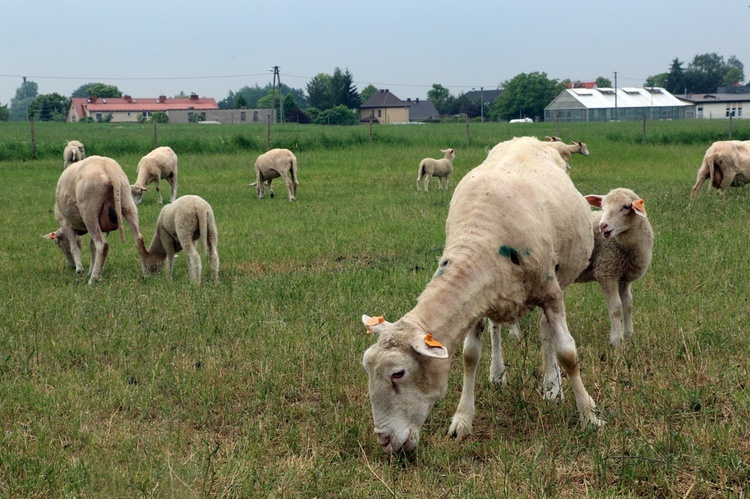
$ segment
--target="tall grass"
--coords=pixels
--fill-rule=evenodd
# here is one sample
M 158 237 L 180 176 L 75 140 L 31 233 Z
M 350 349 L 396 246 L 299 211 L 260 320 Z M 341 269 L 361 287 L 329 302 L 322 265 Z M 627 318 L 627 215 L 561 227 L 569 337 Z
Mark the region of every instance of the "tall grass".
M 167 125 L 159 129 L 159 144 L 174 146 L 180 156 L 180 194 L 200 194 L 214 206 L 219 230 L 220 282 L 191 287 L 183 256 L 178 257 L 172 282 L 162 274 L 142 281 L 134 245 L 112 237 L 102 282 L 90 287 L 65 266 L 60 250 L 38 236 L 57 228 L 51 212 L 65 139 L 83 139 L 89 153 L 113 156 L 133 179 L 138 158 L 151 148 L 152 127 L 88 125 L 38 127 L 39 160 L 11 158 L 0 162 L 0 287 L 0 496 L 11 497 L 386 496 L 649 496 L 672 497 L 746 496 L 750 479 L 750 396 L 747 389 L 750 348 L 750 268 L 746 263 L 749 227 L 748 188 L 730 189 L 724 198 L 704 193 L 690 206 L 689 193 L 707 143 L 654 144 L 629 139 L 641 126 L 617 123 L 561 127 L 563 138 L 587 141 L 592 156 L 572 158 L 572 178 L 582 193 L 603 193 L 621 185 L 643 196 L 656 236 L 652 268 L 634 287 L 636 338 L 618 351 L 607 346 L 608 313 L 596 285 L 574 285 L 565 292 L 569 326 L 578 343 L 585 383 L 608 423 L 599 432 L 581 428 L 568 384 L 563 404 L 547 403 L 538 394 L 542 366 L 533 316 L 521 323 L 530 333 L 523 342 L 506 342 L 509 384 L 502 392 L 489 385 L 487 353 L 479 375 L 474 436 L 460 444 L 445 435 L 460 395 L 461 358 L 454 359 L 448 394 L 431 412 L 415 455 L 385 457 L 374 438 L 361 355 L 375 339 L 365 334 L 358 317 L 367 312 L 394 320 L 409 310 L 433 272 L 442 249 L 450 192 L 416 193 L 418 161 L 448 146 L 456 148 L 454 185 L 486 156 L 485 147 L 513 135 L 556 135 L 555 124 L 520 125 L 471 124 L 471 146 L 464 146 L 465 126 L 378 127 L 371 146 L 367 129 L 286 126 L 273 130 L 274 145 L 293 144 L 300 162 L 298 201 L 289 203 L 281 184 L 274 199 L 256 200 L 250 187 L 252 162 L 265 145 L 265 128 Z M 702 134 L 725 128 L 727 123 L 654 123 L 654 133 L 682 135 L 694 124 Z M 160 208 L 150 191 L 139 209 L 141 229 L 150 240 Z M 0 151 L 8 151 L 24 132 L 17 125 L 2 125 Z M 251 141 L 242 147 L 233 142 L 239 134 Z

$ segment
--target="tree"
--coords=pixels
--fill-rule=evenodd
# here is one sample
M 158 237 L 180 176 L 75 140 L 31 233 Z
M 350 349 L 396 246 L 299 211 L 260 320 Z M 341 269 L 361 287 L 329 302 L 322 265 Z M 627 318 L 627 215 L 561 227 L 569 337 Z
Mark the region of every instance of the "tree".
M 295 99 L 291 94 L 288 94 L 283 97 L 283 107 L 284 111 L 283 115 L 288 122 L 290 118 L 294 113 L 295 111 L 299 109 Z
M 45 94 L 37 96 L 29 105 L 29 114 L 34 114 L 39 121 L 53 121 L 64 122 L 66 118 L 67 113 L 70 103 L 69 99 L 57 93 Z
M 552 80 L 548 78 L 546 73 L 534 72 L 529 74 L 521 73 L 503 84 L 503 94 L 494 101 L 490 111 L 491 116 L 497 120 L 509 120 L 515 118 L 531 117 L 541 119 L 544 115 L 544 108 L 561 92 L 565 89 L 564 85 L 557 80 Z
M 649 87 L 662 87 L 666 88 L 667 86 L 669 75 L 668 73 L 659 73 L 659 74 L 648 77 L 645 81 L 643 85 L 644 88 Z
M 319 113 L 315 121 L 318 124 L 343 125 L 353 125 L 357 124 L 357 113 L 344 105 L 337 105 L 330 109 L 324 110 Z
M 378 93 L 378 88 L 369 83 L 360 93 L 360 102 L 363 103 L 365 102 L 374 95 Z
M 101 83 L 88 83 L 81 86 L 71 94 L 71 98 L 85 98 L 90 96 L 94 96 L 106 98 L 118 98 L 122 97 L 122 93 L 116 86 L 108 85 Z
M 240 94 L 234 100 L 233 106 L 235 109 L 239 109 L 248 108 L 248 103 L 246 98 L 244 95 Z
M 724 86 L 733 86 L 737 85 L 744 80 L 744 66 L 736 56 L 730 56 L 728 60 L 727 59 L 726 69 L 723 82 Z
M 0 122 L 4 122 L 9 120 L 10 114 L 10 112 L 7 105 L 0 105 Z
M 38 84 L 29 80 L 25 80 L 17 90 L 15 96 L 11 99 L 10 112 L 10 121 L 23 121 L 28 119 L 28 109 L 30 104 L 38 96 Z
M 355 109 L 359 108 L 361 101 L 358 93 L 356 87 L 353 82 L 353 76 L 347 68 L 343 73 L 337 66 L 330 80 L 331 90 L 331 95 L 333 99 L 333 105 L 343 105 L 350 109 Z
M 612 81 L 609 79 L 602 76 L 599 76 L 595 81 L 595 85 L 600 88 L 612 88 L 613 86 Z
M 729 61 L 725 62 L 723 57 L 715 53 L 704 54 L 696 55 L 685 72 L 685 86 L 688 92 L 699 93 L 709 93 L 716 92 L 718 88 L 723 85 L 731 85 L 744 79 L 744 68 L 742 64 L 735 56 L 731 56 Z
M 454 114 L 449 112 L 448 106 L 452 103 L 449 102 L 451 96 L 448 89 L 439 84 L 433 84 L 432 89 L 428 91 L 427 96 L 429 100 L 433 103 L 438 111 L 441 115 L 448 114 Z
M 319 73 L 309 81 L 306 87 L 307 93 L 307 99 L 309 106 L 322 110 L 330 109 L 333 105 L 334 100 L 331 94 L 331 76 L 323 73 Z

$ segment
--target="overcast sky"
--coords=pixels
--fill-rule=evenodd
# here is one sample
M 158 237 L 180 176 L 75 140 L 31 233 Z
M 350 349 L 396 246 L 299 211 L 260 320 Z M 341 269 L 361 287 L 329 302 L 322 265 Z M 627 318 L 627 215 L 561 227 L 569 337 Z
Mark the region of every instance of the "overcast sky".
M 378 0 L 367 2 L 352 0 L 181 1 L 175 0 L 3 0 L 0 34 L 0 104 L 9 104 L 24 76 L 38 84 L 40 94 L 56 92 L 66 96 L 85 83 L 103 82 L 135 97 L 173 96 L 182 91 L 220 99 L 243 87 L 272 83 L 271 67 L 279 65 L 282 84 L 302 89 L 318 73 L 332 74 L 335 68 L 349 69 L 359 90 L 370 84 L 391 90 L 398 98 L 424 98 L 434 82 L 446 86 L 454 95 L 476 88 L 493 89 L 520 73 L 545 72 L 552 79 L 593 80 L 602 75 L 612 80 L 617 71 L 618 86 L 642 86 L 646 77 L 667 71 L 675 56 L 687 65 L 695 55 L 714 52 L 727 59 L 734 54 L 745 65 L 746 81 L 750 78 L 750 0 L 679 0 L 559 1 L 510 0 L 466 1 Z

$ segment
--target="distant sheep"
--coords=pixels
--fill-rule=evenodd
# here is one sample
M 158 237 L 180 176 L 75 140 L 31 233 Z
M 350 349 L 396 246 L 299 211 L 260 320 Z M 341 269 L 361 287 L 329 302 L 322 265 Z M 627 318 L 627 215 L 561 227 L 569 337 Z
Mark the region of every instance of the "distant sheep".
M 695 197 L 704 182 L 709 178 L 708 190 L 712 186 L 718 190 L 719 195 L 723 195 L 729 186 L 738 186 L 750 181 L 750 141 L 717 141 L 707 149 L 697 175 L 697 180 L 691 191 L 691 200 Z
M 171 191 L 170 198 L 170 202 L 174 202 L 176 198 L 178 186 L 178 157 L 170 147 L 165 146 L 156 148 L 141 159 L 138 164 L 137 169 L 137 180 L 131 187 L 131 191 L 132 197 L 136 204 L 140 204 L 142 201 L 143 192 L 148 190 L 146 186 L 154 181 L 158 197 L 157 202 L 162 205 L 163 201 L 160 191 L 160 180 L 165 179 L 170 185 Z
M 392 324 L 381 317 L 362 316 L 363 325 L 379 336 L 363 356 L 377 442 L 386 453 L 415 449 L 419 441 L 420 430 L 435 402 L 447 394 L 451 360 L 463 341 L 464 382 L 460 401 L 448 431 L 462 440 L 470 435 L 475 414 L 474 386 L 481 353 L 481 319 L 487 316 L 500 323 L 514 323 L 532 308 L 541 307 L 544 312 L 540 327 L 544 373 L 542 388 L 545 398 L 562 397 L 560 364 L 568 375 L 582 423 L 599 426 L 603 424 L 581 378 L 575 342 L 567 327 L 563 291 L 586 267 L 594 244 L 590 207 L 563 170 L 564 164 L 560 156 L 535 138 L 524 137 L 497 144 L 483 163 L 466 174 L 456 187 L 449 208 L 444 249 L 436 271 L 412 310 Z
M 64 150 L 63 157 L 64 155 L 64 169 L 71 165 L 71 164 L 82 160 L 86 158 L 84 144 L 77 140 L 73 140 L 68 142 Z
M 453 161 L 455 157 L 455 153 L 454 149 L 451 148 L 440 151 L 444 153 L 444 158 L 438 159 L 426 158 L 421 161 L 419 167 L 417 181 L 417 190 L 420 191 L 420 186 L 423 182 L 424 191 L 428 193 L 428 185 L 431 177 L 438 177 L 439 185 L 439 189 L 447 189 L 449 185 L 450 176 L 453 170 Z M 443 188 L 443 178 L 445 185 Z
M 213 280 L 218 280 L 219 267 L 218 242 L 218 233 L 212 208 L 203 198 L 193 195 L 186 195 L 179 198 L 162 209 L 159 215 L 154 236 L 145 259 L 144 276 L 157 273 L 165 261 L 167 265 L 167 274 L 171 278 L 175 254 L 181 250 L 185 250 L 190 279 L 194 282 L 200 284 L 202 271 L 201 259 L 194 242 L 199 239 L 203 251 L 207 252 Z
M 71 164 L 61 175 L 56 188 L 55 216 L 60 226 L 58 230 L 42 237 L 55 241 L 63 252 L 70 266 L 74 268 L 78 274 L 82 274 L 84 270 L 81 259 L 81 236 L 87 233 L 91 236 L 90 246 L 91 260 L 89 285 L 100 279 L 109 248 L 104 233 L 119 230 L 121 242 L 125 241 L 123 222 L 123 217 L 127 222 L 136 242 L 136 246 L 142 263 L 145 252 L 145 245 L 139 229 L 137 208 L 130 195 L 127 176 L 117 162 L 109 158 L 98 156 L 92 156 L 81 161 Z
M 249 186 L 255 186 L 258 199 L 264 198 L 265 187 L 269 188 L 271 197 L 275 196 L 271 187 L 272 179 L 280 177 L 283 179 L 287 187 L 290 202 L 296 200 L 296 193 L 298 184 L 297 167 L 297 158 L 290 150 L 277 148 L 268 151 L 257 158 L 254 167 L 256 181 Z
M 589 156 L 589 151 L 586 144 L 580 141 L 575 142 L 569 145 L 565 144 L 559 137 L 551 137 L 547 136 L 545 144 L 558 151 L 565 162 L 567 170 L 570 170 L 569 162 L 573 154 L 578 153 L 584 156 Z

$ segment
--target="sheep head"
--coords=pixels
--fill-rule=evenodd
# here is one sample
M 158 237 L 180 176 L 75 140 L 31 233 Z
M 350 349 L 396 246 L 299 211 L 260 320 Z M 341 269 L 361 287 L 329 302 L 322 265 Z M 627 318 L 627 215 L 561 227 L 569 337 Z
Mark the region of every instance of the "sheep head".
M 584 156 L 589 156 L 589 151 L 586 144 L 580 141 L 579 141 L 575 143 L 579 148 L 579 153 Z
M 75 261 L 72 252 L 70 241 L 61 228 L 56 231 L 42 236 L 43 238 L 51 240 L 61 249 L 67 261 L 70 268 L 75 268 L 79 274 L 84 270 L 76 268 Z
M 449 149 L 442 150 L 440 151 L 444 153 L 444 159 L 448 159 L 452 162 L 454 160 L 455 156 L 455 152 L 453 148 L 447 148 Z
M 602 208 L 602 216 L 599 225 L 599 229 L 602 235 L 606 239 L 613 238 L 627 231 L 634 222 L 633 217 L 646 217 L 645 204 L 644 200 L 637 195 L 632 190 L 621 188 L 610 191 L 606 196 L 594 195 L 590 195 L 584 196 L 590 205 Z
M 147 192 L 149 190 L 145 186 L 131 185 L 131 195 L 136 205 L 138 205 L 142 203 L 143 192 Z
M 369 331 L 379 334 L 378 340 L 364 354 L 363 365 L 368 375 L 368 390 L 372 408 L 374 427 L 378 442 L 385 453 L 390 454 L 401 450 L 410 451 L 417 447 L 421 428 L 435 402 L 444 396 L 447 389 L 449 365 L 447 349 L 413 324 L 402 321 L 390 323 L 381 318 L 372 318 L 363 314 L 362 321 Z

